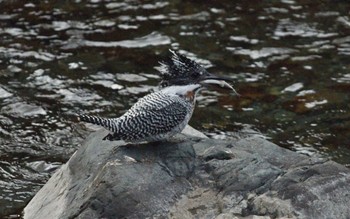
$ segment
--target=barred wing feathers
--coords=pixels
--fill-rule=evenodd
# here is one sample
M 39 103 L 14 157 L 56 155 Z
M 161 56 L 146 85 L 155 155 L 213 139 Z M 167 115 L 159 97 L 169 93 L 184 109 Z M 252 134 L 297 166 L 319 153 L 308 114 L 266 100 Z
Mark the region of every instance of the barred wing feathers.
M 167 104 L 163 105 L 163 107 L 152 108 L 148 108 L 144 110 L 134 109 L 129 111 L 119 118 L 116 121 L 118 128 L 114 133 L 108 135 L 105 139 L 112 140 L 116 140 L 120 139 L 132 141 L 144 140 L 157 140 L 157 138 L 161 138 L 160 135 L 164 135 L 171 132 L 176 130 L 177 128 L 182 129 L 181 125 L 185 121 L 188 114 L 188 110 L 186 106 L 182 103 L 177 101 L 170 101 L 168 100 Z

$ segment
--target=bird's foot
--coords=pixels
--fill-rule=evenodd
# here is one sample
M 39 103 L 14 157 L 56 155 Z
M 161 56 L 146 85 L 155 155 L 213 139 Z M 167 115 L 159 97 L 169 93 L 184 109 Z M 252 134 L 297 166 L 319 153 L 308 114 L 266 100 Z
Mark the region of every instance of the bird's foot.
M 112 141 L 113 139 L 113 135 L 111 134 L 109 134 L 105 136 L 102 140 L 107 140 Z

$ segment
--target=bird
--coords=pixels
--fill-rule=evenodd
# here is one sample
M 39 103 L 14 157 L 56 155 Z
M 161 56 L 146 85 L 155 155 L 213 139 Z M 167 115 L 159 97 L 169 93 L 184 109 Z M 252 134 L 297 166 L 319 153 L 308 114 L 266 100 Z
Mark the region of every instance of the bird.
M 117 140 L 122 140 L 133 143 L 161 141 L 166 140 L 183 130 L 188 123 L 194 111 L 196 100 L 196 95 L 203 89 L 210 88 L 210 86 L 216 86 L 236 92 L 234 88 L 228 83 L 230 79 L 214 75 L 208 72 L 196 62 L 190 59 L 185 56 L 171 50 L 172 54 L 171 59 L 161 62 L 157 69 L 160 73 L 162 80 L 159 85 L 159 90 L 153 92 L 141 98 L 128 110 L 121 116 L 117 118 L 106 118 L 82 114 L 78 116 L 78 120 L 89 123 L 101 126 L 111 132 L 102 139 L 105 140 L 114 141 Z

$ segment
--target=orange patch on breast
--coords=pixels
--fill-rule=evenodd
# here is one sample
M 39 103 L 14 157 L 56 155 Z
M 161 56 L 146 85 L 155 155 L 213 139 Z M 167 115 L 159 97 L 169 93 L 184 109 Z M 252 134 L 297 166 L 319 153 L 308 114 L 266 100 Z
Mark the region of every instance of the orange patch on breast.
M 193 101 L 195 97 L 195 93 L 192 91 L 188 91 L 185 95 L 186 99 L 190 100 L 188 101 Z

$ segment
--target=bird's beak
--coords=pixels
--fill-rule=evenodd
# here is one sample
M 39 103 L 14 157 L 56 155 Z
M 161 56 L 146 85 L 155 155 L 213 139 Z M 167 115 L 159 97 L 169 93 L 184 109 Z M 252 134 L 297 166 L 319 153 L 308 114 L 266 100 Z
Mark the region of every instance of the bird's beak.
M 223 89 L 227 89 L 233 91 L 236 95 L 240 96 L 239 95 L 236 91 L 227 81 L 232 82 L 232 79 L 227 77 L 218 76 L 212 75 L 210 75 L 202 79 L 200 83 L 204 86 L 212 86 L 219 87 Z

